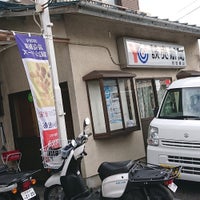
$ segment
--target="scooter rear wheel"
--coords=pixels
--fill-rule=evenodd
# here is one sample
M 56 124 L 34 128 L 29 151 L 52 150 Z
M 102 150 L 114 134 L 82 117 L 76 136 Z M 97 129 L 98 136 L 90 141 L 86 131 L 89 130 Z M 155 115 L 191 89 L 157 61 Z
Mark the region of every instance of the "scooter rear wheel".
M 149 194 L 150 200 L 173 200 L 174 198 L 174 197 L 171 191 L 165 186 L 161 184 L 157 185 L 152 185 L 152 186 L 148 188 L 148 192 Z
M 44 195 L 44 200 L 67 200 L 67 198 L 65 196 L 62 186 L 58 185 L 54 185 L 48 188 L 45 188 Z
M 120 199 L 123 200 L 146 200 L 146 198 L 143 191 L 139 189 L 138 190 L 134 190 L 128 193 L 124 194 L 122 198 Z

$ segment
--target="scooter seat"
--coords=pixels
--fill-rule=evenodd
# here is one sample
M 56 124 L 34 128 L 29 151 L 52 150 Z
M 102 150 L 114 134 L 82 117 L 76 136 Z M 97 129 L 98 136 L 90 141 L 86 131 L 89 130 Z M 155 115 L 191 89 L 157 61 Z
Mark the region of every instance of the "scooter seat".
M 13 183 L 16 183 L 24 174 L 25 173 L 13 172 L 7 172 L 0 175 L 0 185 L 9 185 Z
M 130 170 L 134 163 L 134 161 L 130 160 L 126 160 L 128 161 L 112 162 L 104 162 L 100 165 L 98 169 L 99 177 L 100 177 L 102 181 L 103 180 L 107 177 L 113 175 L 120 173 L 126 173 Z
M 2 165 L 0 165 L 0 174 L 3 173 L 7 172 L 8 170 L 8 166 L 4 164 Z

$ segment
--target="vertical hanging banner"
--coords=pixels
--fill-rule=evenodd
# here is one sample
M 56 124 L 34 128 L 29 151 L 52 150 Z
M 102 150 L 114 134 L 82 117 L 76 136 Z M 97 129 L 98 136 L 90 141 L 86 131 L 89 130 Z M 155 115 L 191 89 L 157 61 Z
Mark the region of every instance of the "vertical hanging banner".
M 41 142 L 42 148 L 50 143 L 54 143 L 58 145 L 59 134 L 58 133 L 56 113 L 55 106 L 55 100 L 54 96 L 52 79 L 51 74 L 45 43 L 43 36 L 26 34 L 15 34 L 15 39 L 17 43 L 18 47 L 24 66 L 30 87 L 32 94 L 39 126 Z

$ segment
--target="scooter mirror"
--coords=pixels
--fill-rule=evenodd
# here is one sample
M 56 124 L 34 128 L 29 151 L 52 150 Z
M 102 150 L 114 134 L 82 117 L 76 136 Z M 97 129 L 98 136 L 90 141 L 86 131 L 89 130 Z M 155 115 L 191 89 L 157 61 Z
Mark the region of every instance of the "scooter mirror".
M 86 132 L 85 134 L 86 125 L 87 127 L 90 123 L 90 119 L 89 118 L 85 118 L 84 120 L 83 127 L 83 133 L 85 136 Z
M 85 118 L 84 123 L 84 127 L 89 125 L 90 123 L 90 119 L 89 118 Z
M 74 140 L 72 140 L 71 143 L 73 147 L 76 147 L 76 141 Z

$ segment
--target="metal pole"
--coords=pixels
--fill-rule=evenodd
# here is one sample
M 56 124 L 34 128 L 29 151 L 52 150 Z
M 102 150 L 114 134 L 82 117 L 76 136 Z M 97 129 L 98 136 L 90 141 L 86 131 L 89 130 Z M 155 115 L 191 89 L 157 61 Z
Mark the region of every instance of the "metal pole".
M 61 139 L 62 141 L 62 146 L 64 146 L 67 142 L 67 135 L 65 121 L 65 114 L 63 109 L 63 105 L 61 92 L 59 84 L 57 68 L 53 41 L 52 28 L 53 24 L 50 22 L 50 18 L 48 6 L 46 4 L 44 10 L 42 7 L 46 2 L 43 0 L 37 0 L 36 3 L 36 13 L 38 8 L 39 8 L 40 14 L 40 19 L 43 31 L 43 34 L 45 39 L 48 56 L 49 61 L 50 65 L 54 91 L 55 99 L 55 105 L 57 120 L 58 131 Z

